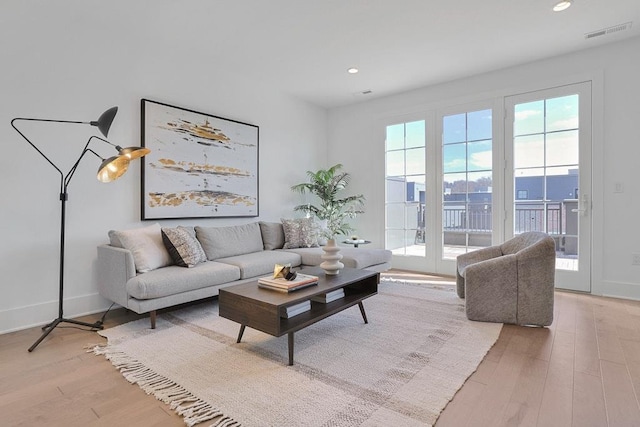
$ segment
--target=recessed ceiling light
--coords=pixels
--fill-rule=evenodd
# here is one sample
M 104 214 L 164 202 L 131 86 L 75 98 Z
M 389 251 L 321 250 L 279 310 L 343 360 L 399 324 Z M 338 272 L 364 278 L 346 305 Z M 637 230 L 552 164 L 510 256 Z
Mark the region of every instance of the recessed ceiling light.
M 349 74 L 355 74 L 359 72 L 359 69 L 355 67 L 352 67 L 347 70 Z
M 563 11 L 570 7 L 572 3 L 572 0 L 562 0 L 555 4 L 554 8 L 553 6 L 553 11 L 558 12 Z

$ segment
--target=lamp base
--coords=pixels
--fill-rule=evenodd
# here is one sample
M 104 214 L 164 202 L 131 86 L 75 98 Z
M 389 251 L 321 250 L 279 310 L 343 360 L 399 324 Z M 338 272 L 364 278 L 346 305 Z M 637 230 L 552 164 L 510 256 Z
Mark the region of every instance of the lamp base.
M 96 329 L 100 330 L 104 329 L 101 321 L 96 322 L 92 324 L 92 323 L 83 322 L 72 319 L 68 319 L 60 317 L 53 320 L 53 321 L 48 324 L 42 327 L 43 333 L 39 339 L 27 350 L 31 353 L 49 334 L 56 327 L 60 324 L 64 322 Z

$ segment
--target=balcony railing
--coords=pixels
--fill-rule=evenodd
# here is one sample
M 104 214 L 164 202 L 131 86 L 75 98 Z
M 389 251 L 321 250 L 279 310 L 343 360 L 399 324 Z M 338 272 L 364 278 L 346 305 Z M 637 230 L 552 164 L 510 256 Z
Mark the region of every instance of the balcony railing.
M 553 235 L 561 235 L 566 233 L 567 216 L 572 214 L 562 202 L 547 202 L 545 207 L 544 203 L 536 204 L 530 203 L 516 205 L 514 219 L 514 230 L 516 234 L 529 231 L 541 231 Z M 492 232 L 492 210 L 490 205 L 481 204 L 481 206 L 469 205 L 468 209 L 461 207 L 445 206 L 443 213 L 443 231 L 471 232 Z

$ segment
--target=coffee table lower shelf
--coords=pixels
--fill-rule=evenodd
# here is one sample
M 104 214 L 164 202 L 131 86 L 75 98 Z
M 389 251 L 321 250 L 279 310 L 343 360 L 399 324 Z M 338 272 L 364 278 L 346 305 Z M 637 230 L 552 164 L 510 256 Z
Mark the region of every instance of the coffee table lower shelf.
M 294 365 L 294 333 L 323 319 L 356 305 L 359 307 L 364 323 L 368 323 L 363 300 L 376 294 L 379 281 L 379 273 L 362 270 L 345 269 L 337 276 L 325 276 L 321 269 L 305 269 L 303 273 L 317 275 L 319 279 L 319 285 L 287 294 L 259 288 L 256 282 L 228 287 L 220 290 L 219 299 L 219 310 L 220 316 L 239 323 L 240 327 L 237 342 L 240 343 L 246 327 L 250 327 L 276 337 L 288 334 L 288 364 Z M 281 313 L 288 307 L 310 299 L 314 296 L 320 295 L 340 288 L 344 288 L 345 296 L 329 303 L 323 303 L 312 301 L 310 310 L 290 318 L 281 318 Z
M 287 320 L 289 324 L 295 324 L 286 329 L 290 331 L 285 332 L 288 336 L 288 365 L 291 366 L 294 364 L 294 333 L 299 330 L 303 329 L 305 327 L 351 306 L 350 304 L 349 306 L 340 308 L 339 310 L 331 312 L 320 317 L 312 317 L 313 308 L 311 311 L 303 313 L 295 317 L 282 320 Z M 365 324 L 368 324 L 365 310 L 362 302 L 357 302 L 359 307 Z M 248 325 L 241 324 L 237 340 L 236 342 L 240 343 L 246 327 Z M 307 318 L 302 322 L 291 322 L 293 320 L 300 320 L 303 316 Z M 304 316 L 304 315 L 310 314 L 308 316 Z M 285 335 L 284 334 L 279 335 L 277 336 Z

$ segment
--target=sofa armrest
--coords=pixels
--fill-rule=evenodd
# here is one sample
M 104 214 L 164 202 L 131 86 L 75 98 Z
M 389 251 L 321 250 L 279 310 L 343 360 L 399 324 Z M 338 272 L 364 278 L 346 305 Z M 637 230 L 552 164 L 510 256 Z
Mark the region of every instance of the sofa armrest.
M 518 258 L 513 254 L 478 262 L 467 266 L 465 270 L 465 289 L 467 317 L 472 320 L 495 322 L 517 323 L 518 273 Z
M 100 295 L 124 307 L 128 307 L 128 294 L 126 288 L 126 284 L 128 280 L 136 276 L 136 271 L 133 256 L 129 250 L 108 245 L 98 245 L 97 270 L 97 274 L 98 288 Z

